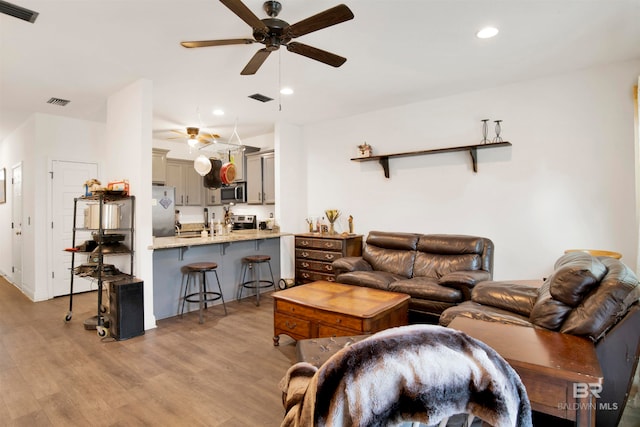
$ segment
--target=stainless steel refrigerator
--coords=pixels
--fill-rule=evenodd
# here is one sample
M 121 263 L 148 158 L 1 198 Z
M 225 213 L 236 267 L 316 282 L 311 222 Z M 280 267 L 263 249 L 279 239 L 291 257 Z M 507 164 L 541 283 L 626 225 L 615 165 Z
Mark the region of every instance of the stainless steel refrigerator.
M 152 185 L 152 220 L 153 236 L 158 237 L 175 236 L 175 187 L 161 186 Z

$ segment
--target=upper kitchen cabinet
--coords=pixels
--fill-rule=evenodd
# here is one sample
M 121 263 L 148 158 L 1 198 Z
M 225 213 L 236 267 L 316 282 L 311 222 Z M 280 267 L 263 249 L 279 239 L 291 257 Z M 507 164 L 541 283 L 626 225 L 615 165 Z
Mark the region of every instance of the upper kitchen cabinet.
M 222 155 L 222 162 L 227 162 L 228 161 L 234 163 L 236 171 L 234 182 L 247 181 L 246 163 L 247 155 L 259 151 L 259 147 L 245 146 L 242 148 L 236 148 L 232 150 L 227 151 L 223 157 Z
M 167 159 L 166 178 L 166 185 L 176 187 L 176 196 L 175 204 L 181 206 L 201 206 L 203 203 L 203 184 L 202 177 L 195 171 L 192 161 L 188 161 L 172 159 Z
M 152 184 L 158 184 L 163 185 L 166 183 L 167 167 L 167 156 L 168 150 L 153 148 L 152 151 Z
M 205 188 L 205 205 L 207 206 L 211 206 L 222 205 L 221 196 L 221 189 L 219 188 L 215 189 L 211 188 Z
M 247 204 L 275 204 L 275 158 L 273 149 L 268 151 L 247 155 Z

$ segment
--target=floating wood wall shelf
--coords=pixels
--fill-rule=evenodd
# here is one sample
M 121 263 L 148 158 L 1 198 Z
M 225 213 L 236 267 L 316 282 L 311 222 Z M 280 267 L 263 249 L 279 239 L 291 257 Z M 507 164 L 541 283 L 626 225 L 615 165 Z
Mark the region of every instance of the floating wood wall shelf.
M 385 177 L 389 179 L 389 159 L 397 157 L 409 157 L 423 155 L 443 153 L 462 151 L 469 151 L 472 161 L 473 171 L 477 173 L 477 150 L 480 149 L 511 146 L 511 142 L 506 142 L 489 143 L 455 147 L 444 148 L 398 153 L 378 155 L 367 157 L 352 158 L 351 161 L 362 162 L 377 160 L 383 168 Z

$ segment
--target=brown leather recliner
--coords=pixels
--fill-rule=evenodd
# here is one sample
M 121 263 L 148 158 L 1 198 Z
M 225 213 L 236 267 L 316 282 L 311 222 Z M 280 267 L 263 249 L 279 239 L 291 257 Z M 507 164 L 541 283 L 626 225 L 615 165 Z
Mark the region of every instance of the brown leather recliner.
M 445 327 L 457 316 L 553 330 L 558 332 L 587 337 L 593 341 L 603 374 L 604 380 L 599 402 L 616 403 L 597 407 L 596 424 L 603 427 L 617 425 L 627 400 L 640 353 L 640 285 L 635 274 L 619 260 L 606 257 L 594 257 L 586 253 L 577 252 L 564 255 L 556 261 L 553 274 L 539 286 L 528 284 L 518 281 L 486 282 L 477 284 L 472 291 L 471 300 L 443 311 L 439 323 Z
M 411 321 L 427 321 L 436 322 L 440 314 L 446 309 L 469 299 L 475 283 L 492 279 L 494 246 L 490 239 L 473 236 L 439 234 L 427 235 L 375 231 L 371 231 L 367 238 L 362 257 L 349 257 L 341 258 L 333 262 L 333 270 L 339 283 L 369 287 L 409 294 L 411 298 L 409 305 Z

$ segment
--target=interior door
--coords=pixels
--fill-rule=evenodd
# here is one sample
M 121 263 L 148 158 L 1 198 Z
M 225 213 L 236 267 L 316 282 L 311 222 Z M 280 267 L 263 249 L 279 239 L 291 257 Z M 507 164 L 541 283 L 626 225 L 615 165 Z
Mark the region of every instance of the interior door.
M 61 161 L 52 161 L 52 225 L 51 230 L 52 276 L 51 297 L 66 295 L 70 293 L 71 254 L 63 249 L 74 246 L 72 241 L 73 229 L 74 198 L 81 196 L 84 184 L 87 180 L 98 177 L 98 165 L 94 163 L 71 162 Z M 92 282 L 78 276 L 74 276 L 74 293 L 83 292 L 91 289 Z M 76 215 L 76 227 L 84 227 L 84 203 L 79 203 Z M 80 231 L 76 233 L 76 246 L 92 238 L 89 232 Z M 75 266 L 81 265 L 86 259 L 87 254 L 75 253 Z
M 20 163 L 12 168 L 12 257 L 12 281 L 18 288 L 22 290 L 22 250 L 23 246 L 22 237 L 22 215 L 23 209 L 22 186 L 22 164 Z

